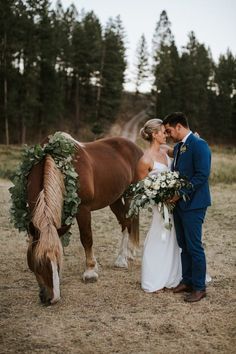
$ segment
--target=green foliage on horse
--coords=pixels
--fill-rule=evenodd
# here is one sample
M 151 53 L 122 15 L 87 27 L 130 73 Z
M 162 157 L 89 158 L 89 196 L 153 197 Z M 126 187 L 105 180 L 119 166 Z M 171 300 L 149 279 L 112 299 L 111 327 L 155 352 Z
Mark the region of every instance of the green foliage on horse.
M 65 191 L 62 218 L 62 225 L 71 225 L 77 212 L 79 205 L 81 201 L 78 195 L 79 182 L 77 174 L 72 163 L 74 151 L 74 141 L 66 137 L 62 133 L 58 132 L 49 137 L 49 142 L 42 146 L 38 144 L 32 147 L 25 146 L 22 161 L 15 174 L 13 180 L 14 186 L 10 188 L 12 204 L 10 211 L 11 215 L 11 220 L 19 231 L 27 231 L 30 220 L 30 212 L 27 200 L 27 178 L 33 166 L 40 162 L 48 153 L 52 156 L 57 166 L 64 175 Z M 69 242 L 70 231 L 62 237 L 63 246 L 67 246 Z

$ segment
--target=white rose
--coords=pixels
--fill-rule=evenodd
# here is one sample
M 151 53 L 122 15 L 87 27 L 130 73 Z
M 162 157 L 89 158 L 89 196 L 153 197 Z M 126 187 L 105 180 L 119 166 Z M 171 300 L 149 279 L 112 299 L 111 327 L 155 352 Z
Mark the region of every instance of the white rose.
M 170 181 L 167 187 L 170 188 L 172 188 L 174 186 L 175 182 L 174 181 Z
M 151 182 L 149 179 L 146 179 L 144 180 L 144 184 L 146 187 L 150 187 L 152 183 Z
M 164 175 L 162 175 L 160 179 L 162 180 L 160 181 L 165 181 L 166 180 L 166 176 Z
M 164 182 L 162 182 L 161 185 L 162 188 L 165 188 L 166 187 L 166 183 Z
M 160 188 L 160 183 L 155 183 L 153 186 L 154 191 L 155 190 L 159 190 Z
M 150 190 L 146 190 L 145 192 L 147 196 L 147 197 L 151 197 L 152 196 L 152 192 Z

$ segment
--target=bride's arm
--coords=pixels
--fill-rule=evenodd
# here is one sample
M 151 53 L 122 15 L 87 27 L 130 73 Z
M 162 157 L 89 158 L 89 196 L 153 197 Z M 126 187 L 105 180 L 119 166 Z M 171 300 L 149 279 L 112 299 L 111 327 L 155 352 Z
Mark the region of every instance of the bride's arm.
M 152 168 L 151 164 L 149 159 L 148 159 L 144 156 L 143 155 L 139 161 L 138 160 L 137 171 L 137 176 L 138 180 L 142 180 L 143 179 L 148 175 Z

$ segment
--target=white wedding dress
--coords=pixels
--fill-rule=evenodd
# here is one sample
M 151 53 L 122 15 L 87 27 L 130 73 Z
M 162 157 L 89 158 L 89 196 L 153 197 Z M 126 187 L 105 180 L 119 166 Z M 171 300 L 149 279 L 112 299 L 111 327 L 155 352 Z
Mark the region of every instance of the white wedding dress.
M 169 214 L 172 226 L 171 230 L 167 230 L 164 226 L 164 220 L 162 214 L 159 212 L 157 204 L 153 208 L 153 215 L 150 227 L 144 243 L 142 265 L 141 286 L 144 291 L 149 292 L 153 292 L 165 288 L 171 288 L 178 285 L 182 278 L 182 274 L 181 259 L 180 255 L 181 251 L 177 243 L 173 217 L 173 215 Z M 171 162 L 170 158 L 167 155 L 168 167 L 164 164 L 158 162 L 154 162 L 153 170 L 149 174 L 157 174 L 161 172 L 170 170 Z

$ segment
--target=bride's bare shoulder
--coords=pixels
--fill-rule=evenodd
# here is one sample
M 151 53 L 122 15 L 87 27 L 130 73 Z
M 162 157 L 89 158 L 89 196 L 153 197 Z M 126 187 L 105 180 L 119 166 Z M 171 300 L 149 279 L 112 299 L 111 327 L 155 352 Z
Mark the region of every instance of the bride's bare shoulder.
M 143 155 L 142 156 L 140 160 L 141 162 L 146 164 L 154 162 L 153 161 L 151 154 L 149 150 L 145 150 Z
M 138 162 L 137 170 L 139 179 L 142 179 L 146 177 L 152 168 L 153 166 L 153 160 L 149 152 L 145 150 L 143 155 Z

